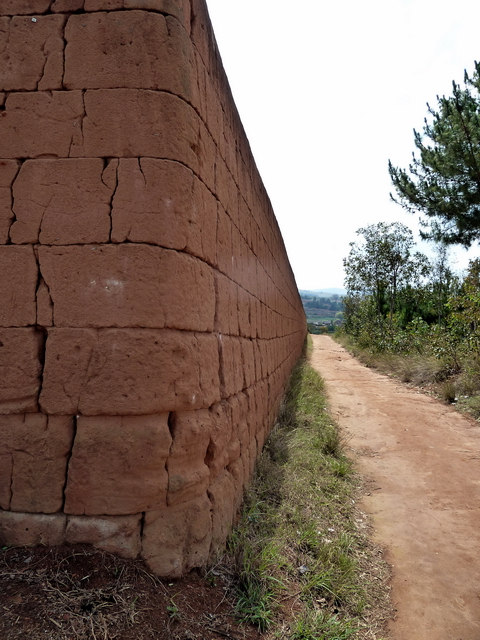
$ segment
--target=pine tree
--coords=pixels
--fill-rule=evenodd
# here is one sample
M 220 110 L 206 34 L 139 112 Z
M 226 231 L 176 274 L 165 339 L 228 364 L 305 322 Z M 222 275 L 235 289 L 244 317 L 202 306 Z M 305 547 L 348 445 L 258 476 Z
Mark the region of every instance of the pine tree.
M 407 170 L 395 167 L 389 162 L 389 171 L 397 196 L 391 198 L 411 213 L 419 212 L 427 216 L 421 221 L 424 229 L 421 233 L 423 238 L 450 244 L 458 244 L 468 247 L 474 242 L 480 240 L 480 63 L 475 62 L 475 72 L 471 79 L 465 71 L 465 89 L 453 81 L 453 95 L 449 97 L 437 97 L 438 104 L 437 111 L 426 104 L 432 121 L 425 120 L 422 134 L 414 130 L 414 141 L 418 154 L 413 153 L 413 159 Z

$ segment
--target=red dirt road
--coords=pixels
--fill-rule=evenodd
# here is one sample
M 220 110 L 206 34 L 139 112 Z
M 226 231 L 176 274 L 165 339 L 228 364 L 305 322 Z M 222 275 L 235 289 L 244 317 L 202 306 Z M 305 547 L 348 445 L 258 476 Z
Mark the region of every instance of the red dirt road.
M 480 425 L 433 399 L 363 366 L 328 336 L 313 336 L 314 350 L 311 361 L 326 382 L 332 413 L 343 430 L 360 472 L 372 481 L 370 492 L 363 500 L 363 507 L 372 517 L 376 540 L 386 549 L 386 558 L 393 566 L 392 594 L 397 617 L 389 627 L 394 640 L 480 640 Z

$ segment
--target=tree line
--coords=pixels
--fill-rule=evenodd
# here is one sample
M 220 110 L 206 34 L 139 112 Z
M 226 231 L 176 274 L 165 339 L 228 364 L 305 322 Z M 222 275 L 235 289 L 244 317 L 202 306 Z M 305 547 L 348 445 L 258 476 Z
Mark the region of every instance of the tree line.
M 343 304 L 341 298 L 335 294 L 331 297 L 321 297 L 306 295 L 301 295 L 302 302 L 305 309 L 313 309 L 334 311 L 335 312 L 343 310 Z
M 389 171 L 394 190 L 390 197 L 408 212 L 421 215 L 421 237 L 433 243 L 433 259 L 415 250 L 415 241 L 412 231 L 403 223 L 380 223 L 357 229 L 358 240 L 351 243 L 349 255 L 344 259 L 346 297 L 344 301 L 344 330 L 361 345 L 372 350 L 399 353 L 430 353 L 447 359 L 452 370 L 461 367 L 462 356 L 480 353 L 480 258 L 472 261 L 464 275 L 456 274 L 449 265 L 448 252 L 450 246 L 459 245 L 467 248 L 480 241 L 480 64 L 476 63 L 472 77 L 465 72 L 463 87 L 453 81 L 452 96 L 437 97 L 436 109 L 427 104 L 428 114 L 421 132 L 414 131 L 415 150 L 411 164 L 406 168 L 396 167 L 389 161 Z

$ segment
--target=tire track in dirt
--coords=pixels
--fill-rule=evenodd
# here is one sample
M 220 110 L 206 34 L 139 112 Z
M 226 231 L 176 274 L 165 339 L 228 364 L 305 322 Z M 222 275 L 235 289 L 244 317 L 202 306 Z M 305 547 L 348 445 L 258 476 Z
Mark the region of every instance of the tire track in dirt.
M 363 498 L 363 509 L 372 516 L 376 541 L 386 549 L 386 558 L 393 566 L 392 591 L 396 615 L 389 628 L 394 640 L 480 640 L 480 425 L 433 399 L 363 366 L 329 336 L 312 336 L 314 347 L 311 362 L 325 380 L 332 412 L 347 438 L 359 471 L 372 481 L 372 492 Z

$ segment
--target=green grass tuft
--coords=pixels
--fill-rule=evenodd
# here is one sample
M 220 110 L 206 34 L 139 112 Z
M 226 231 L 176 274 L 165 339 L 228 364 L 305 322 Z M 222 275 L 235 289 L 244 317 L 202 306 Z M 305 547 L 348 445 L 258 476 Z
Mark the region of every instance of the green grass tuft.
M 268 630 L 269 638 L 340 640 L 347 638 L 373 638 L 372 630 L 380 628 L 388 614 L 386 581 L 389 574 L 379 552 L 358 527 L 359 515 L 356 505 L 358 481 L 343 450 L 344 445 L 338 429 L 328 412 L 324 384 L 318 374 L 304 360 L 294 371 L 278 419 L 257 465 L 255 477 L 247 493 L 241 519 L 229 541 L 229 553 L 234 565 L 238 615 L 264 632 Z

